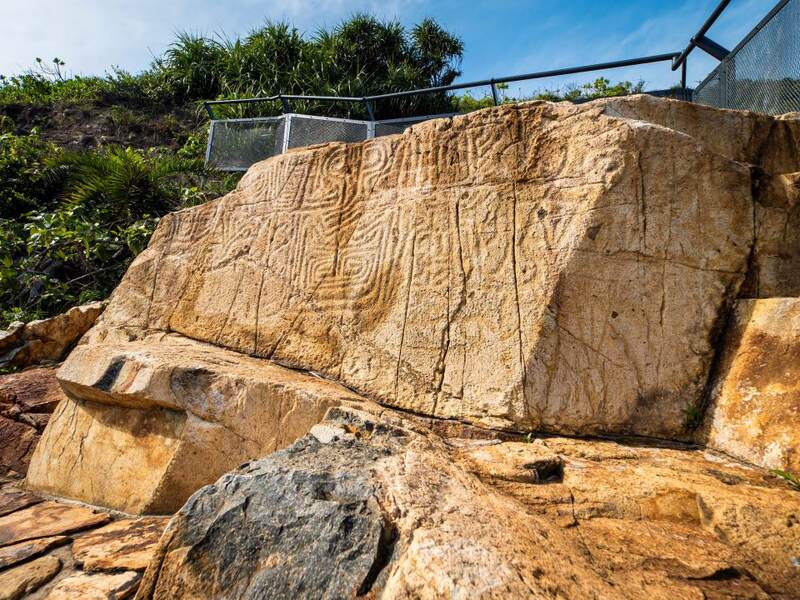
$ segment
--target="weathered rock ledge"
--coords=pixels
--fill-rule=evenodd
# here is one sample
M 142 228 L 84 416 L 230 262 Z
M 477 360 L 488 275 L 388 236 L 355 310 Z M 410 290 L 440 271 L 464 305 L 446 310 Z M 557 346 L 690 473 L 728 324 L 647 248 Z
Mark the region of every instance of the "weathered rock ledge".
M 441 438 L 414 419 L 385 410 L 378 414 L 352 409 L 331 409 L 326 420 L 290 447 L 244 466 L 197 492 L 170 522 L 143 580 L 136 599 L 227 598 L 347 598 L 359 595 L 377 598 L 792 598 L 800 585 L 800 495 L 759 471 L 698 450 L 626 446 L 615 443 L 553 437 L 527 443 Z
M 0 599 L 7 600 L 123 600 L 134 595 L 168 519 L 164 517 L 127 518 L 84 506 L 49 500 L 17 489 L 14 484 L 0 482 Z
M 16 373 L 0 376 L 0 476 L 20 477 L 25 475 L 36 445 L 52 414 L 59 402 L 65 398 L 55 376 L 55 368 L 39 367 Z
M 345 388 L 318 378 L 172 334 L 141 342 L 79 346 L 57 373 L 68 399 L 60 404 L 53 418 L 57 425 L 47 429 L 35 451 L 27 478 L 27 487 L 133 513 L 171 513 L 178 509 L 195 490 L 248 460 L 268 454 L 293 442 L 321 419 L 328 407 L 362 399 Z
M 22 367 L 45 363 L 56 363 L 62 360 L 83 334 L 91 328 L 105 307 L 105 302 L 93 302 L 85 305 L 73 307 L 64 313 L 48 319 L 38 320 L 27 323 L 16 322 L 6 332 L 0 332 L 0 368 L 9 366 Z
M 167 528 L 139 589 L 137 598 L 379 597 L 384 598 L 793 598 L 800 587 L 800 494 L 768 471 L 680 443 L 692 440 L 763 468 L 797 470 L 800 416 L 796 361 L 800 349 L 800 121 L 732 112 L 642 96 L 580 105 L 528 103 L 420 124 L 398 136 L 297 150 L 253 166 L 233 194 L 166 217 L 116 290 L 103 316 L 67 359 L 57 374 L 68 399 L 60 404 L 31 460 L 28 487 L 135 513 L 172 512 L 190 497 Z M 647 436 L 648 445 L 568 438 L 563 435 Z M 102 556 L 87 550 L 80 560 L 101 561 Z

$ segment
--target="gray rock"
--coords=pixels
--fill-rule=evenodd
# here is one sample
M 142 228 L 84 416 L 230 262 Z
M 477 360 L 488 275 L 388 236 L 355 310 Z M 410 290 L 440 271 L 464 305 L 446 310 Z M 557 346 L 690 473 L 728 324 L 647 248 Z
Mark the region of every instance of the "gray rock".
M 387 450 L 364 444 L 354 439 L 332 439 L 324 444 L 309 435 L 282 451 L 246 465 L 194 494 L 170 524 L 159 552 L 161 557 L 177 550 L 185 555 L 179 566 L 172 559 L 162 565 L 155 581 L 151 577 L 154 567 L 152 563 L 138 597 L 190 597 L 259 599 L 280 598 L 350 598 L 368 591 L 387 560 L 394 535 L 376 500 L 376 483 L 370 472 Z

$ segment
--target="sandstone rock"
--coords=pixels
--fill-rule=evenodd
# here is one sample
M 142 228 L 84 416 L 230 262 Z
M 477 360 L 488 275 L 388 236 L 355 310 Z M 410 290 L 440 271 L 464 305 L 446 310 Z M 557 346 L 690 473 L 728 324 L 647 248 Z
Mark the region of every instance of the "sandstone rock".
M 0 376 L 0 409 L 6 417 L 13 407 L 17 407 L 20 413 L 27 414 L 50 414 L 64 397 L 56 377 L 56 370 L 52 368 L 32 368 L 21 372 Z
M 737 458 L 768 468 L 800 473 L 800 298 L 774 298 L 768 299 L 739 301 L 732 318 L 704 426 L 699 433 L 698 441 Z
M 65 536 L 55 536 L 31 540 L 8 546 L 0 547 L 0 570 L 27 560 L 31 558 L 44 553 L 51 549 L 62 545 L 68 542 L 69 538 Z
M 745 281 L 754 243 L 760 258 L 795 253 L 795 238 L 785 239 L 777 221 L 754 229 L 753 173 L 768 187 L 797 172 L 797 122 L 722 111 L 675 102 L 637 97 L 581 105 L 530 103 L 502 107 L 416 125 L 405 133 L 354 145 L 332 144 L 295 151 L 252 166 L 236 190 L 225 198 L 164 217 L 146 250 L 133 263 L 97 327 L 86 337 L 86 345 L 123 344 L 167 331 L 318 372 L 384 404 L 442 418 L 453 418 L 495 428 L 575 433 L 629 433 L 671 438 L 686 436 L 684 413 L 702 401 L 724 317 Z M 794 258 L 751 271 L 748 285 L 759 294 L 792 287 Z M 794 201 L 769 193 L 765 204 Z M 85 358 L 78 352 L 67 361 L 68 369 Z M 763 151 L 748 152 L 745 142 Z
M 124 571 L 119 573 L 96 573 L 90 574 L 80 573 L 67 577 L 56 583 L 45 598 L 47 600 L 123 600 L 130 597 L 135 593 L 142 575 L 134 571 Z
M 28 540 L 65 534 L 104 524 L 111 518 L 106 513 L 98 513 L 85 507 L 63 504 L 51 501 L 47 501 L 19 511 L 0 517 L 0 546 L 19 543 Z
M 42 498 L 34 494 L 16 491 L 0 492 L 0 517 L 26 507 L 42 502 Z
M 180 502 L 181 478 L 192 478 L 206 468 L 205 456 L 190 444 L 189 453 L 181 466 L 187 468 L 185 462 L 192 459 L 196 465 L 186 472 L 178 471 L 173 478 L 178 480 L 171 487 L 160 493 L 160 484 L 169 474 L 169 467 L 178 452 L 186 420 L 183 414 L 162 409 L 146 410 L 104 406 L 93 403 L 66 401 L 59 406 L 34 453 L 25 483 L 29 488 L 130 512 L 169 510 L 162 500 L 165 496 L 172 505 Z M 217 450 L 223 455 L 229 449 L 221 444 Z
M 800 121 L 790 115 L 774 117 L 741 111 L 717 110 L 698 104 L 665 102 L 646 96 L 601 100 L 597 103 L 607 106 L 607 114 L 654 123 L 687 134 L 711 150 L 734 160 L 752 165 L 753 172 L 755 237 L 748 281 L 741 294 L 748 297 L 800 296 L 800 151 Z
M 34 368 L 18 373 L 0 376 L 0 473 L 5 474 L 13 472 L 22 476 L 26 473 L 32 454 L 51 413 L 64 396 L 55 377 L 55 370 L 50 368 Z
M 72 308 L 66 312 L 49 319 L 33 321 L 26 324 L 15 323 L 4 333 L 0 333 L 0 368 L 10 366 L 24 367 L 35 364 L 60 361 L 65 354 L 94 323 L 105 307 L 104 302 L 96 302 Z
M 0 475 L 15 473 L 24 476 L 39 438 L 36 429 L 28 424 L 22 423 L 0 416 Z
M 31 562 L 0 573 L 0 600 L 17 600 L 36 590 L 55 576 L 61 568 L 61 562 L 57 557 L 45 556 Z
M 143 571 L 151 559 L 157 543 L 167 523 L 166 518 L 140 518 L 119 520 L 81 536 L 74 541 L 72 549 L 75 562 L 85 571 L 130 570 Z
M 800 496 L 778 485 L 758 470 L 683 447 L 669 448 L 632 447 L 606 442 L 550 438 L 531 443 L 446 443 L 417 420 L 383 411 L 378 415 L 352 409 L 330 409 L 324 427 L 348 432 L 349 436 L 329 436 L 327 444 L 310 434 L 286 449 L 248 465 L 197 492 L 172 520 L 146 573 L 136 599 L 226 598 L 349 597 L 361 594 L 376 598 L 656 598 L 660 599 L 792 597 L 800 583 L 797 550 L 800 545 Z M 518 477 L 533 470 L 529 465 L 559 464 L 563 470 L 557 477 Z
M 321 419 L 328 407 L 360 398 L 342 387 L 322 379 L 171 334 L 147 341 L 125 344 L 81 345 L 59 371 L 60 382 L 71 400 L 60 405 L 35 452 L 27 479 L 27 487 L 133 513 L 173 513 L 197 489 L 246 461 L 288 445 Z

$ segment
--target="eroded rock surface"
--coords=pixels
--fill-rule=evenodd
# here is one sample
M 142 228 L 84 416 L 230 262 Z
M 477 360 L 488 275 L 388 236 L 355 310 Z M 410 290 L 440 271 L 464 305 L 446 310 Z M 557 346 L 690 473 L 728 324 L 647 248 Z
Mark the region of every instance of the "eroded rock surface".
M 738 293 L 795 293 L 799 243 L 788 224 L 793 218 L 799 122 L 642 97 L 581 105 L 534 103 L 506 106 L 415 126 L 403 134 L 351 145 L 333 144 L 299 150 L 253 165 L 236 190 L 220 200 L 164 217 L 147 250 L 135 260 L 98 326 L 87 336 L 86 345 L 120 344 L 165 330 L 318 372 L 384 404 L 439 417 L 456 418 L 497 428 L 575 433 L 630 433 L 670 438 L 685 436 L 685 413 L 702 401 L 725 316 Z
M 286 598 L 313 591 L 314 597 L 335 598 L 366 594 L 376 598 L 697 598 L 708 597 L 745 598 L 792 597 L 800 584 L 797 553 L 800 546 L 800 495 L 758 470 L 697 450 L 627 446 L 618 443 L 551 438 L 525 443 L 494 440 L 444 440 L 417 421 L 385 411 L 379 415 L 349 409 L 332 409 L 323 426 L 284 450 L 250 464 L 198 491 L 169 524 L 136 598 Z
M 138 514 L 174 512 L 197 489 L 244 462 L 289 445 L 321 419 L 328 407 L 347 401 L 358 401 L 359 397 L 342 387 L 322 379 L 175 335 L 127 344 L 81 345 L 59 371 L 59 379 L 70 400 L 61 403 L 33 456 L 26 483 L 30 488 Z
M 741 292 L 743 296 L 764 298 L 773 297 L 800 296 L 800 152 L 800 120 L 797 113 L 774 117 L 744 111 L 714 110 L 698 104 L 663 102 L 646 97 L 630 97 L 599 100 L 598 104 L 606 105 L 608 114 L 653 123 L 687 134 L 714 152 L 752 166 L 755 236 L 748 280 Z
M 65 536 L 54 536 L 50 537 L 44 537 L 17 543 L 7 546 L 0 547 L 0 569 L 23 562 L 33 557 L 41 554 L 51 549 L 62 545 L 68 542 L 69 538 Z
M 6 515 L 0 522 L 0 599 L 49 600 L 123 600 L 134 595 L 144 570 L 153 555 L 159 537 L 168 519 L 164 517 L 125 518 L 118 513 L 112 515 L 61 501 L 45 501 L 29 493 L 19 493 L 16 482 L 0 483 L 0 514 Z M 36 499 L 31 507 L 21 500 Z
M 137 519 L 122 519 L 83 535 L 74 542 L 72 550 L 75 561 L 84 571 L 144 570 L 150 561 L 156 544 L 166 525 L 166 518 L 141 518 Z
M 768 468 L 800 473 L 800 298 L 774 298 L 739 301 L 731 320 L 721 358 L 719 371 L 703 427 L 698 434 L 699 442 L 738 458 Z
M 55 576 L 61 568 L 61 561 L 55 556 L 45 556 L 25 564 L 0 573 L 0 600 L 17 600 L 36 590 Z
M 94 323 L 105 307 L 105 302 L 95 302 L 71 308 L 67 312 L 48 319 L 34 321 L 27 323 L 15 323 L 6 331 L 0 333 L 0 367 L 14 366 L 23 367 L 43 363 L 53 363 L 62 360 L 67 352 Z
M 141 573 L 129 571 L 114 573 L 76 573 L 58 582 L 47 595 L 47 600 L 122 600 L 132 597 L 136 590 L 141 578 Z
M 74 532 L 104 524 L 110 520 L 109 515 L 101 512 L 97 512 L 86 507 L 62 504 L 54 501 L 48 501 L 39 503 L 27 508 L 0 517 L 0 546 L 22 542 L 28 540 Z
M 22 372 L 0 376 L 0 475 L 21 476 L 26 473 L 31 457 L 51 414 L 61 400 L 65 397 L 55 377 L 55 368 L 32 368 Z

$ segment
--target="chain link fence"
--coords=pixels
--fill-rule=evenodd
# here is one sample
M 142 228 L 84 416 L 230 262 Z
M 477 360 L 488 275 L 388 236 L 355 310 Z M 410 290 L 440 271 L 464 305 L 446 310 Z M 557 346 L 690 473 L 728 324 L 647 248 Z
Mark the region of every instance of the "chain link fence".
M 800 0 L 782 0 L 695 90 L 693 97 L 695 102 L 722 108 L 749 110 L 770 114 L 781 114 L 800 110 Z
M 254 163 L 294 148 L 335 141 L 358 142 L 379 136 L 400 133 L 416 122 L 453 115 L 444 114 L 386 119 L 387 114 L 406 114 L 425 107 L 413 104 L 420 94 L 433 98 L 428 112 L 435 113 L 443 98 L 455 91 L 463 92 L 461 111 L 499 104 L 506 101 L 502 91 L 511 82 L 538 81 L 570 75 L 654 64 L 671 60 L 673 71 L 682 66 L 681 86 L 669 90 L 647 91 L 648 94 L 696 102 L 722 108 L 743 109 L 772 114 L 800 111 L 800 0 L 781 0 L 731 53 L 704 36 L 731 0 L 722 0 L 711 16 L 682 53 L 671 53 L 459 84 L 360 97 L 304 96 L 281 95 L 262 98 L 208 101 L 203 104 L 212 120 L 206 157 L 207 165 L 226 171 L 244 171 Z M 722 59 L 720 65 L 693 91 L 686 87 L 686 58 L 696 46 Z M 212 106 L 243 111 L 267 102 L 280 102 L 287 113 L 277 117 L 219 119 Z M 345 115 L 351 117 L 349 108 L 360 107 L 369 120 L 299 114 L 320 103 L 332 103 L 328 108 L 348 108 Z M 579 96 L 573 102 L 584 101 Z
M 306 115 L 291 114 L 286 116 L 286 148 L 289 149 L 336 141 L 345 142 L 359 142 L 372 137 L 370 134 L 371 124 L 366 121 Z
M 245 171 L 254 163 L 282 153 L 289 149 L 336 141 L 347 142 L 359 142 L 379 136 L 397 134 L 414 124 L 434 118 L 454 116 L 447 114 L 376 121 L 367 121 L 294 114 L 288 114 L 277 117 L 212 120 L 206 155 L 206 164 L 214 168 L 226 171 Z
M 210 167 L 226 171 L 245 171 L 253 164 L 268 157 L 282 153 L 285 149 L 285 116 L 275 117 L 228 119 L 211 121 L 206 157 L 206 164 Z

